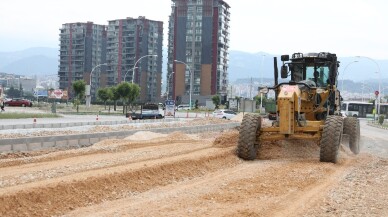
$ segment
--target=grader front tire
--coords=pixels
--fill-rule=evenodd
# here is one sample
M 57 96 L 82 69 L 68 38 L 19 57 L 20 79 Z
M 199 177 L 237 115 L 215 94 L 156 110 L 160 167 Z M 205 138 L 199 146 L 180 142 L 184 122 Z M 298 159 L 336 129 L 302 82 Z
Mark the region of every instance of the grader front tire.
M 320 143 L 320 161 L 323 162 L 328 162 L 337 163 L 338 159 L 338 152 L 341 141 L 343 129 L 343 122 L 342 117 L 336 116 L 328 116 L 325 122 Z
M 359 154 L 360 150 L 360 144 L 359 146 L 360 138 L 360 124 L 358 119 L 354 117 L 346 117 L 344 120 L 344 134 L 347 134 L 349 137 L 349 147 L 351 151 L 355 154 Z
M 258 147 L 259 145 L 257 139 L 257 133 L 259 132 L 261 125 L 261 118 L 259 115 L 253 114 L 246 114 L 243 119 L 240 128 L 239 133 L 239 137 L 237 149 L 237 156 L 245 160 L 252 160 L 256 159 Z

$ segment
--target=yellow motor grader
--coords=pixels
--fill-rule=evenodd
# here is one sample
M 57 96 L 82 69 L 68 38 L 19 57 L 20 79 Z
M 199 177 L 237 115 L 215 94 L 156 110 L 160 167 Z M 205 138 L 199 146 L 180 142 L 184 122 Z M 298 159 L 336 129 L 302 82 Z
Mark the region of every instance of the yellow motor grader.
M 290 81 L 278 83 L 278 76 L 277 57 L 274 58 L 274 75 L 275 79 L 273 87 L 265 87 L 259 88 L 261 93 L 267 94 L 270 89 L 275 90 L 276 112 L 276 120 L 273 121 L 272 126 L 266 127 L 262 127 L 262 117 L 257 114 L 249 113 L 244 116 L 239 131 L 239 139 L 237 149 L 237 153 L 239 157 L 245 160 L 255 160 L 261 144 L 265 141 L 286 140 L 316 140 L 320 146 L 320 161 L 336 163 L 338 159 L 338 152 L 343 134 L 349 134 L 349 147 L 354 154 L 358 154 L 360 150 L 359 142 L 360 138 L 360 127 L 359 120 L 354 117 L 342 117 L 340 111 L 341 96 L 337 86 L 338 70 L 339 64 L 336 54 L 324 52 L 303 54 L 301 53 L 294 53 L 290 59 L 289 55 L 281 55 L 282 64 L 280 73 L 283 81 L 289 77 Z

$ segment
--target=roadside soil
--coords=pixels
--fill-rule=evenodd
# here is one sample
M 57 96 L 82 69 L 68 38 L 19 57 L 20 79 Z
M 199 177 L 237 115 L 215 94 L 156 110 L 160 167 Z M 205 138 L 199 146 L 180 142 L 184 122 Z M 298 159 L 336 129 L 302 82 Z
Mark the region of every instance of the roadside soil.
M 142 131 L 121 140 L 106 140 L 86 148 L 45 152 L 33 152 L 23 155 L 9 155 L 0 160 L 0 216 L 231 216 L 388 216 L 388 159 L 369 153 L 362 153 L 356 156 L 349 151 L 345 141 L 340 151 L 340 161 L 336 164 L 319 162 L 319 146 L 313 142 L 280 142 L 264 143 L 260 149 L 258 159 L 254 161 L 244 161 L 236 157 L 235 151 L 238 139 L 238 130 L 189 135 L 178 131 L 167 134 L 159 134 L 146 131 Z
M 205 118 L 199 118 L 182 121 L 170 122 L 156 121 L 153 123 L 131 124 L 109 125 L 84 126 L 80 127 L 53 128 L 48 129 L 44 128 L 23 129 L 13 130 L 12 129 L 13 133 L 9 133 L 9 130 L 0 131 L 0 139 L 9 139 L 31 137 L 49 136 L 64 135 L 85 134 L 107 132 L 118 131 L 141 130 L 145 130 L 153 128 L 173 128 L 173 127 L 177 128 L 187 126 L 197 126 L 213 124 L 220 124 L 225 123 L 236 122 L 236 120 L 228 120 L 210 117 Z

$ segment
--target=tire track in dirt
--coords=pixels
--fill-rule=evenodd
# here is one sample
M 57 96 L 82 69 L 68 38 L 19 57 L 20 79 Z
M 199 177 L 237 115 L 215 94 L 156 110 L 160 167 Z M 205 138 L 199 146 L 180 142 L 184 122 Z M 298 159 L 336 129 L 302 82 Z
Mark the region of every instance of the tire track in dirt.
M 23 215 L 44 216 L 59 215 L 75 208 L 98 203 L 108 200 L 115 200 L 133 194 L 133 192 L 143 192 L 157 186 L 162 186 L 170 184 L 174 182 L 192 177 L 199 177 L 211 171 L 217 170 L 237 164 L 240 162 L 234 155 L 231 148 L 220 151 L 220 148 L 210 148 L 193 152 L 173 157 L 166 157 L 161 159 L 146 161 L 124 165 L 118 167 L 86 172 L 67 177 L 62 177 L 8 188 L 4 189 L 0 189 L 0 215 L 14 216 Z
M 109 141 L 105 144 L 98 144 L 93 148 L 113 148 L 114 151 L 101 154 L 81 154 L 71 159 L 67 152 L 64 158 L 55 159 L 41 162 L 34 169 L 35 163 L 12 167 L 21 171 L 15 174 L 25 174 L 30 166 L 34 172 L 45 164 L 57 164 L 50 169 L 62 171 L 60 167 L 68 162 L 81 167 L 76 173 L 63 174 L 53 178 L 43 178 L 32 182 L 8 187 L 0 188 L 0 216 L 54 216 L 58 215 L 81 216 L 208 216 L 272 216 L 297 213 L 298 209 L 302 210 L 321 198 L 331 185 L 336 185 L 345 174 L 345 171 L 353 165 L 354 158 L 347 156 L 346 150 L 342 149 L 339 164 L 319 163 L 319 148 L 316 144 L 307 142 L 301 143 L 286 142 L 274 143 L 264 143 L 260 149 L 259 159 L 252 162 L 242 161 L 236 157 L 237 130 L 220 135 L 213 143 L 204 136 L 199 136 L 198 140 L 192 139 L 188 142 L 179 140 L 168 140 L 165 144 L 159 145 L 164 140 L 135 142 L 136 148 L 120 141 Z M 92 169 L 86 167 L 94 163 L 103 165 Z M 0 173 L 10 168 L 0 168 Z M 132 156 L 131 160 L 126 159 L 125 155 Z M 80 162 L 74 162 L 80 157 Z M 108 164 L 103 160 L 109 160 Z
M 5 167 L 16 166 L 33 163 L 46 162 L 63 159 L 72 158 L 79 156 L 108 153 L 112 153 L 146 147 L 153 146 L 169 145 L 173 141 L 179 141 L 187 143 L 193 143 L 197 142 L 197 141 L 180 132 L 172 132 L 167 138 L 163 139 L 157 139 L 149 140 L 145 143 L 144 141 L 131 141 L 116 139 L 105 140 L 97 143 L 92 146 L 83 148 L 67 150 L 55 151 L 55 149 L 50 151 L 41 151 L 26 153 L 22 153 L 18 154 L 14 153 L 10 153 L 11 158 L 0 159 L 0 168 Z
M 258 160 L 251 162 L 244 162 L 233 167 L 224 168 L 207 174 L 203 177 L 197 178 L 155 189 L 119 200 L 107 202 L 94 206 L 79 209 L 67 214 L 66 216 L 185 216 L 268 216 L 287 214 L 288 209 L 293 210 L 293 206 L 300 207 L 309 202 L 310 196 L 324 192 L 329 184 L 335 184 L 335 177 L 339 177 L 349 166 L 354 158 L 348 158 L 345 152 L 341 153 L 343 158 L 338 164 L 324 163 L 319 162 L 319 147 L 308 144 L 268 144 L 263 146 L 261 157 L 270 158 L 271 154 L 276 153 L 275 159 L 265 160 Z
M 60 177 L 77 173 L 105 168 L 114 167 L 131 163 L 138 162 L 147 161 L 160 158 L 176 156 L 209 148 L 212 145 L 205 145 L 198 142 L 184 143 L 178 142 L 170 144 L 158 145 L 153 146 L 149 145 L 143 148 L 138 148 L 135 150 L 118 151 L 107 153 L 87 154 L 87 155 L 64 159 L 60 157 L 56 160 L 42 162 L 10 167 L 1 169 L 0 178 L 0 187 L 6 187 L 52 178 Z
M 347 167 L 345 165 L 322 164 L 314 160 L 290 161 L 277 160 L 273 161 L 261 161 L 247 162 L 212 172 L 203 176 L 155 189 L 118 200 L 106 202 L 98 205 L 79 209 L 65 215 L 68 216 L 273 216 L 288 209 L 290 205 L 301 205 L 298 200 L 293 203 L 294 198 L 304 197 L 304 193 L 312 193 L 320 190 L 319 186 L 321 181 L 325 183 L 327 178 L 336 173 L 338 167 Z M 309 170 L 305 171 L 307 166 Z

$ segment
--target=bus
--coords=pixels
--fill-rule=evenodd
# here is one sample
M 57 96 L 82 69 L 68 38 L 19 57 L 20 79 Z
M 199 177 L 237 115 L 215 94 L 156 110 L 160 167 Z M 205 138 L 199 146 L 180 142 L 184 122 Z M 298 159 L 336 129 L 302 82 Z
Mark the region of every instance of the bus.
M 375 105 L 372 103 L 367 102 L 349 101 L 345 101 L 347 102 L 342 102 L 341 109 L 341 111 L 342 115 L 355 117 L 368 118 L 373 118 L 374 114 L 373 110 L 375 109 Z M 380 104 L 380 115 L 385 115 L 385 118 L 388 118 L 388 104 L 384 103 Z M 375 111 L 377 115 L 377 107 Z

